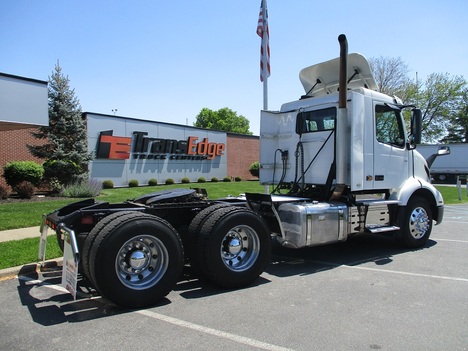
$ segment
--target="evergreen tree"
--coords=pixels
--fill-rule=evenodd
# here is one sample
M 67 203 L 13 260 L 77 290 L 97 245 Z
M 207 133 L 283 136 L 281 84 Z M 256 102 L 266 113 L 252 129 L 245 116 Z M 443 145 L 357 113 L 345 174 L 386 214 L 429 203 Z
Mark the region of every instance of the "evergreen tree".
M 447 129 L 448 134 L 444 138 L 439 141 L 442 143 L 468 143 L 468 89 L 465 89 L 462 100 L 460 101 L 460 105 L 457 113 L 456 113 Z
M 32 155 L 44 159 L 45 178 L 49 180 L 54 179 L 61 185 L 66 185 L 86 174 L 88 161 L 92 158 L 87 147 L 87 134 L 86 125 L 82 115 L 81 107 L 79 101 L 75 95 L 74 89 L 70 89 L 70 82 L 68 76 L 63 75 L 59 62 L 55 66 L 55 70 L 49 78 L 48 93 L 49 126 L 40 127 L 38 131 L 32 133 L 34 137 L 49 141 L 45 144 L 40 146 L 35 146 L 27 145 Z

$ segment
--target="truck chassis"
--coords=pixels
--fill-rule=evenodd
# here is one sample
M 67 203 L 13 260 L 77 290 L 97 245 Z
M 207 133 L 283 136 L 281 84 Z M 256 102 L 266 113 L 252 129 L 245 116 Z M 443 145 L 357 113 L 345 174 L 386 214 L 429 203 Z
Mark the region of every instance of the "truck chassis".
M 405 208 L 400 208 L 392 201 L 359 201 L 353 206 L 336 205 L 334 209 L 326 208 L 311 209 L 310 199 L 294 197 L 257 194 L 213 200 L 207 200 L 204 193 L 193 189 L 176 189 L 149 194 L 139 198 L 116 204 L 86 200 L 69 205 L 44 217 L 44 225 L 56 231 L 59 243 L 63 248 L 64 232 L 73 233 L 76 240 L 75 256 L 78 261 L 82 279 L 87 281 L 102 295 L 117 305 L 133 308 L 142 307 L 156 303 L 173 289 L 181 275 L 184 265 L 190 265 L 194 274 L 225 288 L 233 289 L 249 285 L 263 272 L 269 261 L 273 234 L 284 247 L 297 247 L 293 238 L 288 237 L 289 230 L 281 227 L 288 221 L 278 221 L 279 213 L 289 206 L 309 206 L 305 221 L 312 225 L 313 220 L 334 232 L 337 216 L 342 220 L 334 242 L 343 241 L 352 233 L 392 233 L 402 245 L 413 248 L 423 246 L 430 235 L 435 208 L 422 198 L 417 198 Z M 307 241 L 302 246 L 313 246 L 330 242 L 329 237 L 315 236 L 310 232 L 305 235 Z M 299 224 L 293 218 L 290 225 Z M 324 206 L 316 202 L 315 207 Z M 383 224 L 372 223 L 380 220 Z

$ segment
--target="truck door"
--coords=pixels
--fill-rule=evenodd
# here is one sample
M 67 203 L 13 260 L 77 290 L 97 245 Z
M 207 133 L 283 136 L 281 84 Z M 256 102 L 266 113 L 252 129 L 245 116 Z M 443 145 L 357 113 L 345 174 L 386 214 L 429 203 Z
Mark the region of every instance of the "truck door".
M 406 142 L 405 133 L 400 110 L 387 105 L 379 104 L 375 104 L 375 121 L 374 158 L 374 170 L 373 179 L 374 189 L 384 189 L 399 188 L 408 177 L 408 152 L 406 149 Z

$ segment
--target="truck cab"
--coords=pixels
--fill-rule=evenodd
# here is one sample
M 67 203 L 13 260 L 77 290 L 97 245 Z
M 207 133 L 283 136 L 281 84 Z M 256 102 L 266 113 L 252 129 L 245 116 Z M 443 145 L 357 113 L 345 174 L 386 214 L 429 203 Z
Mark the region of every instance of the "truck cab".
M 382 233 L 391 232 L 407 246 L 422 246 L 428 238 L 433 221 L 440 224 L 443 214 L 443 200 L 441 194 L 431 185 L 429 170 L 424 159 L 416 149 L 420 139 L 420 111 L 412 106 L 404 106 L 398 98 L 379 93 L 367 60 L 360 54 L 346 55 L 345 97 L 340 106 L 340 57 L 303 69 L 299 75 L 306 93 L 298 100 L 283 104 L 280 111 L 261 111 L 261 121 L 260 182 L 273 188 L 279 202 L 282 196 L 296 196 L 301 198 L 295 205 L 276 204 L 279 226 L 279 240 L 283 245 L 291 247 L 311 246 L 327 242 L 344 241 L 349 235 L 363 232 Z M 288 233 L 293 227 L 292 222 L 307 227 L 307 218 L 313 210 L 325 207 L 330 212 L 335 205 L 337 214 L 329 221 L 338 223 L 341 211 L 344 221 L 336 232 L 317 235 L 317 241 L 306 237 L 315 235 L 307 229 L 301 228 L 302 234 Z M 404 108 L 412 108 L 411 126 L 407 129 L 402 112 Z M 421 225 L 415 230 L 415 220 Z

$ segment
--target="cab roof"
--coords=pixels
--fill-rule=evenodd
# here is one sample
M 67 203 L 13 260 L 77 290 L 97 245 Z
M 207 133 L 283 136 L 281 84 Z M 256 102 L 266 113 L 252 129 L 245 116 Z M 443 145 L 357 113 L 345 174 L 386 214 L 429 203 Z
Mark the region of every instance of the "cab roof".
M 303 69 L 299 72 L 299 77 L 307 96 L 315 97 L 330 94 L 338 91 L 339 85 L 340 58 L 336 58 L 331 60 L 310 66 Z M 362 55 L 358 53 L 350 53 L 347 60 L 348 89 L 353 89 L 361 87 L 376 91 L 378 87 L 375 81 L 367 59 Z

